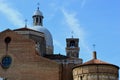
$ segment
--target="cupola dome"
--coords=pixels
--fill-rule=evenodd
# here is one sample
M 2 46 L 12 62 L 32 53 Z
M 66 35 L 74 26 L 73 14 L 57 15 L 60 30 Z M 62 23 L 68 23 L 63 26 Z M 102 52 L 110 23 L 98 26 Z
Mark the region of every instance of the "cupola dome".
M 37 15 L 42 16 L 43 16 L 42 12 L 39 10 L 39 6 L 35 12 L 34 12 L 33 16 Z
M 41 11 L 39 10 L 39 6 L 35 12 L 34 11 L 33 20 L 33 25 L 32 29 L 33 29 L 40 32 L 44 33 L 44 36 L 46 44 L 46 53 L 44 54 L 53 54 L 53 41 L 52 36 L 48 29 L 47 30 L 44 26 L 43 28 L 43 15 Z

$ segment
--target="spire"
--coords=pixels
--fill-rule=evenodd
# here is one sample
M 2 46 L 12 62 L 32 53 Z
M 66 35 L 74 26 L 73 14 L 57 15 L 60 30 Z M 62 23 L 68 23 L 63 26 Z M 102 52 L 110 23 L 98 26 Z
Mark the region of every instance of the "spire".
M 40 3 L 37 3 L 37 6 L 38 4 L 37 10 L 39 10 Z

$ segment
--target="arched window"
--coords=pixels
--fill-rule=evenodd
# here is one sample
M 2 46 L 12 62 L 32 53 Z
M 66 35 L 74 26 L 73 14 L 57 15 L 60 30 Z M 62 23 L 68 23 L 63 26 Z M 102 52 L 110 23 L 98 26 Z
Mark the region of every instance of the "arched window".
M 38 23 L 38 16 L 36 19 L 36 23 Z
M 75 47 L 75 41 L 71 41 L 70 43 L 70 47 L 73 48 Z
M 40 43 L 38 42 L 36 42 L 35 47 L 38 52 L 40 52 Z
M 42 23 L 42 19 L 40 17 L 40 23 Z

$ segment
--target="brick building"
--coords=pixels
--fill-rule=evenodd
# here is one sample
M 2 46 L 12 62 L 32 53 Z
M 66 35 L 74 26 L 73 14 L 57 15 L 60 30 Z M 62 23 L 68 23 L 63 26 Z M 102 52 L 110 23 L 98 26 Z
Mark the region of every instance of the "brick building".
M 2 80 L 4 79 L 7 80 L 73 80 L 74 75 L 72 73 L 72 69 L 74 74 L 73 66 L 74 67 L 78 65 L 82 65 L 82 60 L 79 56 L 80 47 L 79 46 L 79 39 L 77 38 L 67 38 L 66 41 L 66 55 L 56 54 L 54 54 L 54 49 L 52 36 L 50 32 L 44 27 L 43 26 L 43 18 L 44 18 L 42 13 L 39 9 L 39 7 L 38 7 L 33 16 L 33 27 L 29 28 L 28 28 L 26 24 L 23 28 L 21 28 L 13 30 L 8 29 L 1 32 L 0 33 L 0 67 L 0 76 Z M 82 77 L 81 79 L 77 78 L 74 80 L 82 80 Z
M 0 33 L 0 62 L 1 60 L 0 75 L 1 79 L 14 80 L 41 80 L 39 79 L 46 80 L 72 80 L 72 67 L 77 64 L 81 64 L 83 60 L 78 58 L 79 52 L 79 45 L 78 47 L 79 39 L 77 38 L 69 38 L 66 40 L 67 44 L 66 49 L 67 56 L 66 56 L 59 54 L 53 54 L 54 51 L 53 42 L 52 36 L 50 32 L 44 27 L 43 26 L 43 18 L 44 18 L 42 13 L 39 9 L 39 7 L 38 7 L 33 16 L 33 27 L 28 29 L 26 24 L 25 27 L 13 30 L 8 29 L 1 32 Z
M 119 80 L 119 73 L 118 75 L 119 71 L 119 67 L 115 65 L 102 61 L 98 59 L 97 60 L 97 55 L 95 50 L 93 53 L 93 59 L 82 64 L 78 65 L 73 68 L 73 76 L 74 80 Z

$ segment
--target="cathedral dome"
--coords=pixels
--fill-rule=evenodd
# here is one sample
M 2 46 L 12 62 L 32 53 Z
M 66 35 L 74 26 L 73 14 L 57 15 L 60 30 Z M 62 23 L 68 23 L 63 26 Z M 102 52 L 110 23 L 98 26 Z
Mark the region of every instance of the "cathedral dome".
M 34 11 L 33 20 L 33 25 L 32 29 L 33 29 L 40 32 L 44 33 L 44 36 L 46 44 L 46 53 L 44 54 L 53 54 L 53 41 L 51 33 L 48 31 L 49 30 L 44 27 L 43 26 L 43 15 L 41 11 L 39 10 L 39 6 L 35 12 Z
M 34 26 L 33 29 L 40 32 L 44 33 L 46 42 L 46 45 L 49 47 L 53 47 L 53 41 L 51 33 L 48 31 L 49 30 L 42 26 Z
M 44 28 L 46 27 L 36 25 L 35 27 L 35 25 L 31 28 L 34 30 L 44 33 L 46 44 L 46 54 L 53 54 L 53 39 L 51 34 L 48 29 Z

